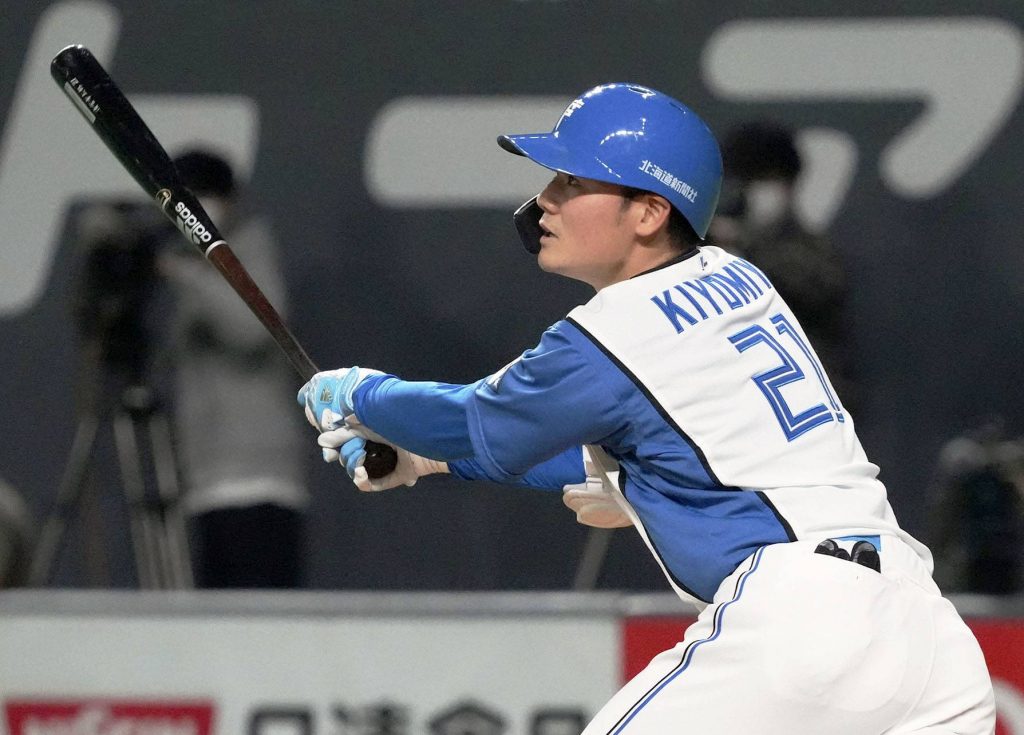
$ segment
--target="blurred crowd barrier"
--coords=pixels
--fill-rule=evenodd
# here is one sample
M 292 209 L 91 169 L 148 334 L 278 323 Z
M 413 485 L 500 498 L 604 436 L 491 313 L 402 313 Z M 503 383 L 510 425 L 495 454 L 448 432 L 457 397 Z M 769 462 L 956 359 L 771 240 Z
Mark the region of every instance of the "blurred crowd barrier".
M 358 734 L 363 735 L 574 735 L 624 681 L 638 672 L 654 654 L 675 645 L 692 619 L 672 596 L 599 593 L 163 593 L 10 591 L 0 596 L 0 731 L 13 735 L 118 733 L 292 735 Z M 968 596 L 954 599 L 982 644 L 994 679 L 999 716 L 998 735 L 1024 735 L 1024 609 L 1024 600 Z

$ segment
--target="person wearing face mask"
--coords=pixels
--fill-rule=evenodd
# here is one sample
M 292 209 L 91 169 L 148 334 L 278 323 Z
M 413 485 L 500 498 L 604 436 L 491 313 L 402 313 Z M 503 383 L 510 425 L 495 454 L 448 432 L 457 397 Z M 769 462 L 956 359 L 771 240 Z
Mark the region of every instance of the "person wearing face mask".
M 185 508 L 191 518 L 197 587 L 286 588 L 300 586 L 304 512 L 308 499 L 297 449 L 298 429 L 289 399 L 294 381 L 289 365 L 259 321 L 214 268 L 175 232 L 161 257 L 160 266 L 175 301 L 169 325 L 169 352 L 175 375 L 175 432 L 186 490 Z M 281 310 L 287 296 L 277 259 L 277 247 L 266 220 L 245 213 L 231 167 L 223 157 L 207 150 L 190 150 L 173 161 L 184 184 L 191 189 L 270 301 Z
M 766 273 L 784 297 L 803 327 L 845 404 L 856 409 L 856 390 L 851 373 L 845 311 L 847 288 L 842 260 L 826 233 L 814 231 L 802 222 L 796 209 L 795 188 L 802 171 L 802 160 L 791 131 L 782 125 L 767 121 L 751 121 L 735 127 L 723 139 L 722 152 L 724 172 L 722 199 L 709 231 L 709 239 L 717 245 L 754 263 Z

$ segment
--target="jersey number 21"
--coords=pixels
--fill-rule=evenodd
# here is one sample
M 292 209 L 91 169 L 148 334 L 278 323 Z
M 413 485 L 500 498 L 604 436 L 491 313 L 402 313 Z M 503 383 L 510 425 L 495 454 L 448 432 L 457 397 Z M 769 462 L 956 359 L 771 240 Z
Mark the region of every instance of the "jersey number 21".
M 740 353 L 761 344 L 774 351 L 780 360 L 779 365 L 753 376 L 754 381 L 769 403 L 788 441 L 792 441 L 803 434 L 817 427 L 835 420 L 845 422 L 843 411 L 826 378 L 822 366 L 806 342 L 782 313 L 772 316 L 770 320 L 778 336 L 760 325 L 753 325 L 731 336 L 729 340 Z M 780 390 L 785 386 L 808 378 L 797 359 L 801 354 L 805 358 L 804 364 L 809 363 L 822 390 L 825 401 L 802 410 L 795 410 L 788 403 Z M 795 356 L 791 350 L 795 347 L 797 351 Z

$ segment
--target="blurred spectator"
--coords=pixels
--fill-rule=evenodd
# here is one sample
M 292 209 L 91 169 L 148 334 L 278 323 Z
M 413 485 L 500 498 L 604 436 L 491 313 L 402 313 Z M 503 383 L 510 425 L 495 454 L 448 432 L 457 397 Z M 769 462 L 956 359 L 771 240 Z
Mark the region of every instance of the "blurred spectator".
M 934 504 L 928 541 L 935 558 L 935 578 L 944 591 L 995 594 L 1015 593 L 1021 591 L 1024 531 L 1024 439 L 1006 438 L 1002 419 L 993 418 L 947 442 L 940 450 L 935 482 Z
M 26 582 L 29 568 L 31 547 L 31 522 L 29 512 L 22 498 L 11 486 L 0 480 L 0 589 L 20 586 Z
M 299 382 L 272 338 L 220 274 L 187 242 L 177 235 L 161 258 L 161 270 L 169 282 L 176 303 L 171 328 L 170 349 L 175 375 L 175 425 L 186 489 L 185 510 L 193 516 L 192 529 L 196 552 L 196 584 L 201 587 L 295 587 L 301 583 L 305 509 L 309 500 L 304 486 L 294 396 Z M 275 243 L 265 220 L 243 216 L 230 164 L 213 153 L 197 150 L 180 155 L 174 162 L 185 184 L 194 192 L 236 254 L 276 308 L 283 309 L 286 294 Z
M 840 257 L 825 234 L 812 231 L 801 222 L 795 208 L 795 186 L 802 169 L 801 158 L 791 131 L 781 126 L 767 121 L 754 121 L 737 126 L 724 139 L 722 149 L 724 172 L 722 195 L 709 234 L 710 241 L 752 262 L 765 272 L 791 308 L 815 349 L 846 408 L 851 410 L 856 399 L 850 375 L 844 313 L 846 294 L 845 276 Z

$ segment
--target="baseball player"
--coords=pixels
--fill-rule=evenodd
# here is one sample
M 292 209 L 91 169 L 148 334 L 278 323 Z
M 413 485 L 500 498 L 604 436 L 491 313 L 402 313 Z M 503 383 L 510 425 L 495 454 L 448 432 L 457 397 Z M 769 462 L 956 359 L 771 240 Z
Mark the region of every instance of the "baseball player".
M 551 132 L 500 136 L 499 146 L 555 172 L 549 184 L 514 215 L 519 235 L 542 269 L 587 282 L 597 294 L 545 331 L 537 345 L 494 374 L 468 385 L 408 381 L 359 366 L 316 374 L 298 393 L 308 419 L 319 429 L 325 460 L 339 460 L 361 490 L 384 490 L 434 472 L 560 491 L 583 524 L 636 527 L 679 597 L 696 605 L 700 615 L 677 646 L 660 654 L 600 710 L 584 733 L 621 733 L 933 733 L 981 735 L 994 732 L 994 695 L 983 657 L 972 634 L 932 581 L 930 552 L 900 528 L 853 426 L 797 320 L 768 278 L 754 264 L 702 243 L 716 206 L 723 169 L 715 136 L 693 111 L 665 94 L 634 84 L 606 84 L 572 100 Z M 366 439 L 389 443 L 400 456 L 395 471 L 371 480 L 363 465 Z

